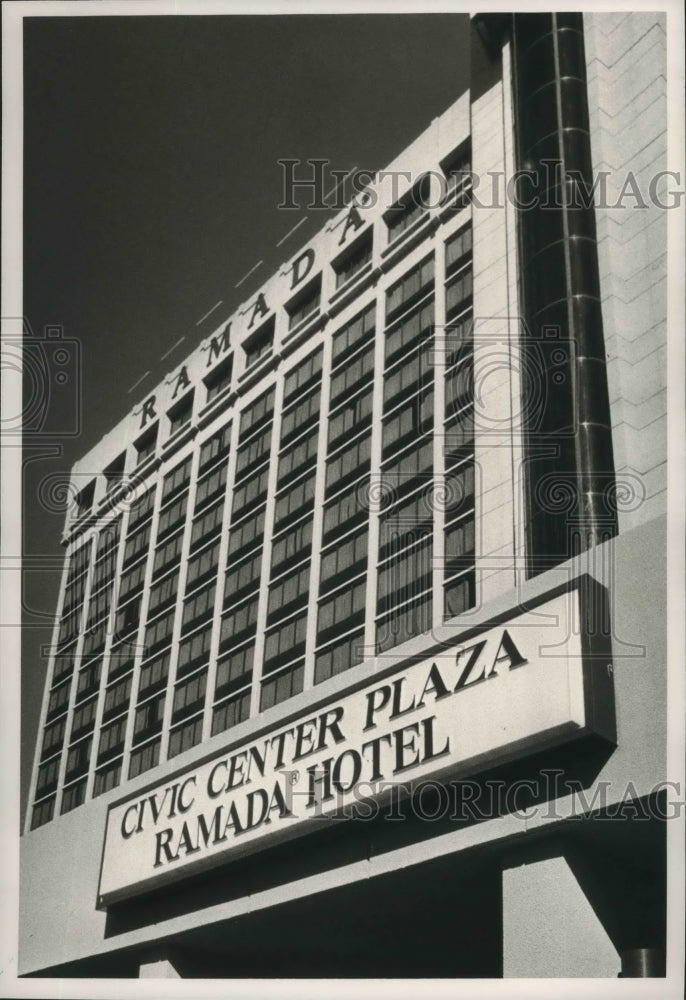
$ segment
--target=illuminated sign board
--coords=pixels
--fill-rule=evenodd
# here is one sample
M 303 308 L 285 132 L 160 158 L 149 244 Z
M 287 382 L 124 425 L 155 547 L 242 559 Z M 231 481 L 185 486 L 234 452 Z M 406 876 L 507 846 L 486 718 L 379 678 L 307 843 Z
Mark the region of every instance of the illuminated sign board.
M 487 626 L 456 637 L 455 643 L 419 660 L 396 667 L 391 674 L 378 673 L 356 689 L 246 743 L 215 754 L 209 759 L 109 808 L 97 904 L 104 906 L 313 829 L 323 819 L 366 799 L 383 800 L 393 785 L 429 778 L 465 777 L 484 769 L 592 733 L 614 740 L 614 720 L 608 636 L 596 625 L 604 591 L 586 578 L 569 588 Z

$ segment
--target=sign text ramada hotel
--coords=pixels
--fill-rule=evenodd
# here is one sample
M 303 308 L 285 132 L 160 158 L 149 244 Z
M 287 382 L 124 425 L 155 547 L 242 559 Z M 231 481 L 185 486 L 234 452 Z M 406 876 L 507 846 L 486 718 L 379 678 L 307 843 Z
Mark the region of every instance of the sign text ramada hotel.
M 394 784 L 468 773 L 591 733 L 614 739 L 607 710 L 598 711 L 599 697 L 608 703 L 607 665 L 575 626 L 581 620 L 578 588 L 573 588 L 468 639 L 447 651 L 395 671 L 294 722 L 228 753 L 224 752 L 153 789 L 109 807 L 99 893 L 101 906 L 289 837 L 312 830 L 318 821 L 366 800 L 382 800 Z

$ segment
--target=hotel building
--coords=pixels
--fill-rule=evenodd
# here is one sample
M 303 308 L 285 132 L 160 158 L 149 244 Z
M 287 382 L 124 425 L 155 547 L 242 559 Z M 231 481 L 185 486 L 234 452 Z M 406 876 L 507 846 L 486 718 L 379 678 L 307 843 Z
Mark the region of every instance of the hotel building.
M 664 975 L 666 920 L 666 577 L 666 203 L 666 164 L 665 19 L 659 13 L 487 15 L 472 19 L 471 86 L 249 300 L 223 321 L 72 470 L 73 503 L 64 532 L 65 562 L 21 854 L 20 973 L 33 975 L 222 977 L 307 976 L 459 977 Z M 624 185 L 629 169 L 647 205 L 638 212 Z M 599 175 L 608 185 L 596 208 L 583 193 Z

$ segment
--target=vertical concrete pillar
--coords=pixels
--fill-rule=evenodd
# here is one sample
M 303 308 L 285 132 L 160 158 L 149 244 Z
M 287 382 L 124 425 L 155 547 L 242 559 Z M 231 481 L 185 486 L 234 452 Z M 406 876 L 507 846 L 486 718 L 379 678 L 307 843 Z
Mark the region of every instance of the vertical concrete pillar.
M 503 870 L 503 977 L 543 978 L 548 977 L 617 977 L 621 964 L 618 953 L 564 857 L 555 857 Z

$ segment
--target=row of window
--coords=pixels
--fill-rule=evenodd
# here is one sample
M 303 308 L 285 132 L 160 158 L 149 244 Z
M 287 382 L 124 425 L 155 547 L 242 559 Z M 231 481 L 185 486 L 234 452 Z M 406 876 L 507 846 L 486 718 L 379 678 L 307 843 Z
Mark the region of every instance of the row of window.
M 377 649 L 388 649 L 428 621 L 432 516 L 420 516 L 418 483 L 431 477 L 433 412 L 431 352 L 433 328 L 433 256 L 422 260 L 388 290 L 386 301 L 383 448 L 383 483 L 398 498 L 391 515 L 382 517 L 377 600 Z M 326 467 L 323 541 L 316 627 L 315 681 L 323 681 L 361 658 L 366 595 L 367 531 L 376 305 L 372 305 L 334 336 Z M 261 701 L 263 709 L 302 689 L 312 537 L 312 510 L 319 429 L 322 348 L 318 348 L 287 375 L 285 382 Z M 232 517 L 211 731 L 215 733 L 245 717 L 250 702 L 242 688 L 251 684 L 265 511 L 275 390 L 271 388 L 241 413 Z M 185 599 L 182 612 L 180 654 L 174 692 L 169 754 L 191 744 L 198 732 L 195 714 L 204 704 L 215 590 L 221 525 L 227 481 L 231 426 L 227 424 L 201 445 Z M 141 773 L 159 759 L 159 732 L 162 722 L 192 460 L 189 456 L 163 478 L 144 657 L 141 668 L 130 773 Z M 473 494 L 473 467 L 465 461 L 473 440 L 471 340 L 469 324 L 461 316 L 454 329 L 463 347 L 447 360 L 458 359 L 446 374 L 446 434 L 453 444 L 446 461 L 465 481 L 465 504 Z M 126 635 L 137 627 L 155 494 L 152 487 L 131 505 L 115 634 Z M 93 634 L 84 645 L 89 657 L 79 673 L 79 700 L 72 716 L 66 780 L 76 789 L 96 718 L 97 697 L 86 696 L 99 685 L 102 662 L 100 638 Z M 445 575 L 446 613 L 466 603 L 473 592 L 474 512 L 447 523 Z M 111 670 L 103 706 L 95 788 L 119 780 L 105 765 L 121 753 L 132 678 Z M 51 796 L 59 769 L 55 753 L 65 741 L 58 716 L 68 708 L 72 678 L 58 679 L 50 697 L 37 799 Z M 471 297 L 471 230 L 466 227 L 447 243 L 449 309 L 464 314 Z M 120 524 L 98 538 L 88 623 L 93 624 L 108 612 L 107 586 L 115 573 Z M 68 612 L 80 609 L 91 547 L 85 544 L 72 559 L 64 605 Z M 319 305 L 307 292 L 292 313 L 294 326 Z M 229 660 L 237 645 L 250 652 L 247 670 Z M 364 266 L 364 254 L 346 267 L 349 279 Z M 182 427 L 185 396 L 174 411 Z M 62 634 L 62 647 L 69 647 L 75 631 Z M 404 518 L 410 527 L 398 533 Z

